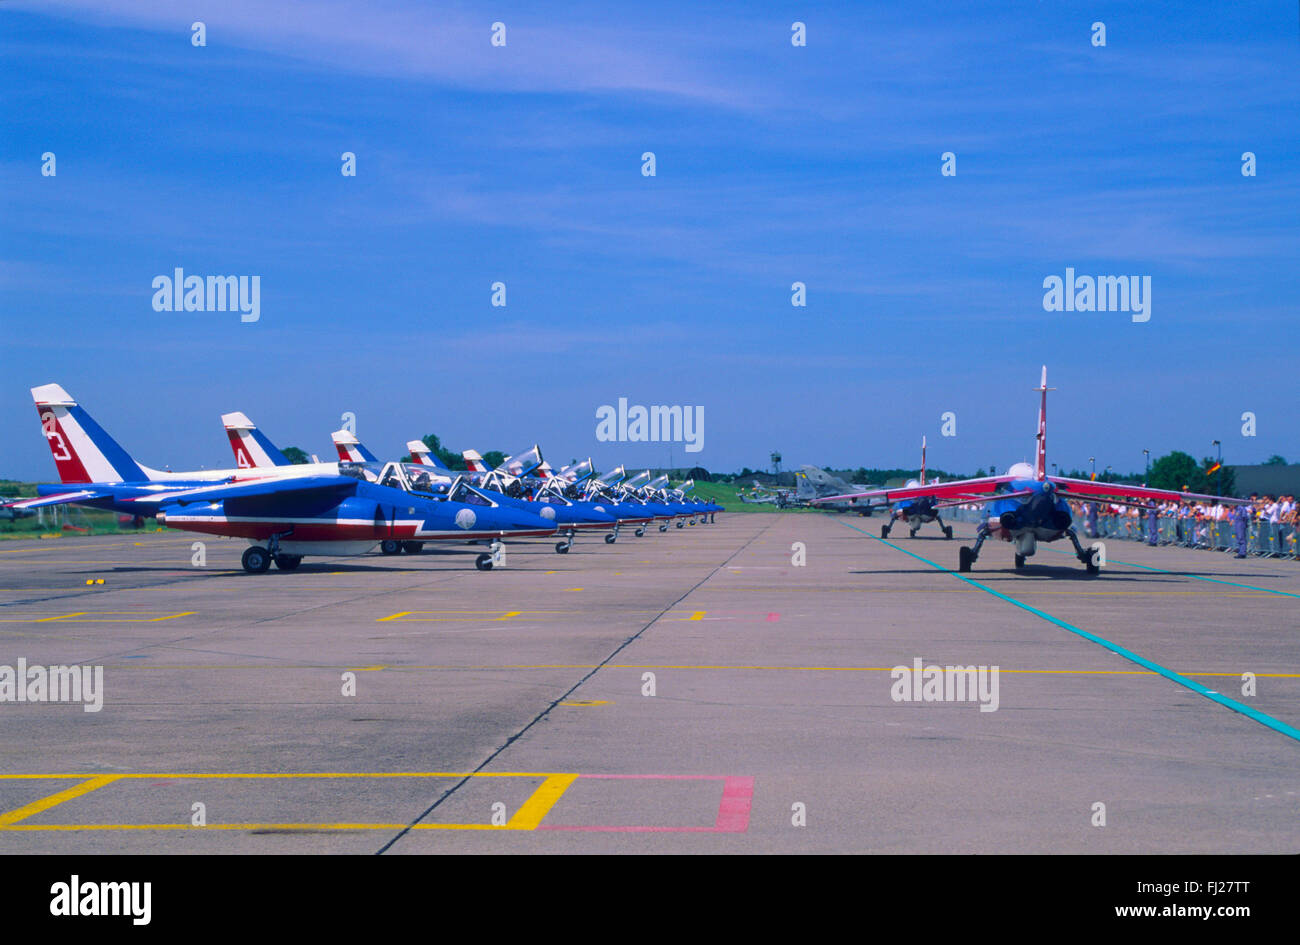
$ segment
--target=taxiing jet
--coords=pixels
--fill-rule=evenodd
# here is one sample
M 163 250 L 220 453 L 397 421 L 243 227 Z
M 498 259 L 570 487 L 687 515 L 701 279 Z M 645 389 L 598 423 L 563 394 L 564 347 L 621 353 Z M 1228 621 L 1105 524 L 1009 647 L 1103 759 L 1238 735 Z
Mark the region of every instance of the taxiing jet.
M 931 522 L 937 522 L 946 539 L 953 539 L 953 528 L 943 523 L 936 506 L 937 500 L 934 495 L 926 495 L 913 499 L 904 499 L 894 504 L 889 521 L 881 527 L 881 538 L 887 538 L 894 523 L 900 519 L 909 525 L 909 537 L 915 538 L 920 525 Z M 923 435 L 922 448 L 922 461 L 919 480 L 909 480 L 906 484 L 906 488 L 914 488 L 926 485 L 926 440 Z
M 933 495 L 935 508 L 982 502 L 986 507 L 986 517 L 978 527 L 973 547 L 959 547 L 959 571 L 969 573 L 987 539 L 996 538 L 1014 544 L 1014 563 L 1018 571 L 1035 552 L 1039 543 L 1068 538 L 1089 574 L 1096 575 L 1100 570 L 1100 549 L 1081 547 L 1067 500 L 1106 501 L 1114 504 L 1144 507 L 1158 502 L 1177 502 L 1187 499 L 1243 505 L 1244 500 L 1046 475 L 1046 419 L 1047 371 L 1044 365 L 1040 387 L 1033 389 L 1041 394 L 1034 465 L 1016 463 L 1003 475 L 953 481 L 935 485 L 876 490 L 817 499 L 815 503 L 860 499 L 896 502 Z

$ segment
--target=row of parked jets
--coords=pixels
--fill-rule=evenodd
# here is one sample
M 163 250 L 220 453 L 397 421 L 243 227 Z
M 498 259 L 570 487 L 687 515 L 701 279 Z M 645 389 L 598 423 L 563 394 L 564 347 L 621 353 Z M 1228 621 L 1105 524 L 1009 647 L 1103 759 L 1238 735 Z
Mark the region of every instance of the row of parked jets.
M 137 462 L 57 383 L 31 389 L 61 483 L 38 486 L 38 497 L 5 503 L 16 510 L 73 504 L 155 519 L 172 528 L 248 541 L 241 563 L 247 572 L 294 571 L 306 556 L 419 553 L 426 543 L 485 543 L 493 550 L 476 555 L 475 567 L 487 571 L 500 561 L 504 539 L 559 537 L 554 550 L 567 554 L 579 532 L 605 531 L 604 542 L 615 543 L 622 527 L 632 527 L 639 538 L 654 524 L 660 531 L 711 522 L 722 507 L 691 495 L 693 479 L 672 488 L 666 475 L 653 477 L 648 470 L 629 477 L 623 465 L 599 477 L 590 458 L 554 471 L 536 446 L 491 470 L 475 450 L 464 453 L 468 471 L 451 471 L 421 440 L 407 443 L 411 461 L 380 461 L 347 429 L 332 434 L 339 461 L 294 464 L 241 412 L 222 416 L 237 467 L 233 469 L 178 471 L 152 469 Z

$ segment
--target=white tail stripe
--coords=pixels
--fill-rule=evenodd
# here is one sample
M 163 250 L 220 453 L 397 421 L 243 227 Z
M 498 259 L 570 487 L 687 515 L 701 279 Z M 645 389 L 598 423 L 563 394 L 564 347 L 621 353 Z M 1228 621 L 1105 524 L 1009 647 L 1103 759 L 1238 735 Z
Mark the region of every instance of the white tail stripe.
M 47 413 L 52 413 L 62 433 L 63 445 L 82 465 L 90 481 L 95 482 L 119 482 L 123 478 L 64 405 L 51 405 L 41 407 L 42 424 L 44 428 Z M 51 439 L 52 448 L 56 445 Z

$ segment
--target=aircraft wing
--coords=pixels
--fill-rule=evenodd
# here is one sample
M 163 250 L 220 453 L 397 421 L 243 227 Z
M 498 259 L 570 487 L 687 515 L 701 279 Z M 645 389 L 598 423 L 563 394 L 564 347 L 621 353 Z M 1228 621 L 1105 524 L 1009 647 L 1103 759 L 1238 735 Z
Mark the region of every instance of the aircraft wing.
M 992 500 L 1013 499 L 1026 497 L 1036 494 L 1032 489 L 988 495 L 957 497 L 934 503 L 935 509 L 946 508 L 967 504 L 976 501 L 983 503 Z
M 283 479 L 266 479 L 168 491 L 141 497 L 131 500 L 146 505 L 156 505 L 177 503 L 212 502 L 269 496 L 298 497 L 314 494 L 353 492 L 360 480 L 347 476 L 308 476 Z
M 1138 486 L 1059 477 L 1047 477 L 1057 485 L 1060 497 L 1068 499 L 1080 499 L 1093 498 L 1113 501 L 1119 504 L 1141 504 L 1140 500 L 1151 501 L 1177 502 L 1186 499 L 1237 505 L 1246 504 L 1247 500 Z
M 811 500 L 813 505 L 836 501 L 859 499 L 878 499 L 891 504 L 898 501 L 933 496 L 937 498 L 964 501 L 985 501 L 1005 483 L 1012 481 L 1013 477 L 1004 475 L 977 479 L 959 480 L 930 485 L 877 490 L 816 498 Z
M 27 509 L 81 502 L 103 498 L 110 498 L 112 494 L 106 490 L 84 489 L 65 493 L 61 493 L 1 503 L 0 507 L 6 508 Z

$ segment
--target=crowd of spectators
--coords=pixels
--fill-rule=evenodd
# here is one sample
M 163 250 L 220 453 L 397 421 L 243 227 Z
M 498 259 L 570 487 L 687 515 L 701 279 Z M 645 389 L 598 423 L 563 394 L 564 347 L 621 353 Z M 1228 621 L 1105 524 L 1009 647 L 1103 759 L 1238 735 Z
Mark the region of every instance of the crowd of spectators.
M 1163 526 L 1161 541 L 1191 546 L 1214 547 L 1221 543 L 1223 531 L 1216 527 L 1234 525 L 1234 507 L 1216 502 L 1185 501 L 1160 503 L 1155 506 L 1159 524 Z M 1276 538 L 1276 553 L 1297 555 L 1297 540 L 1300 535 L 1300 520 L 1294 495 L 1252 496 L 1243 510 L 1247 525 L 1254 533 L 1261 534 L 1260 526 L 1268 525 L 1267 531 Z M 1096 503 L 1097 534 L 1094 534 L 1087 502 L 1070 502 L 1075 519 L 1090 536 L 1124 534 L 1136 538 L 1145 538 L 1149 509 L 1103 502 Z

